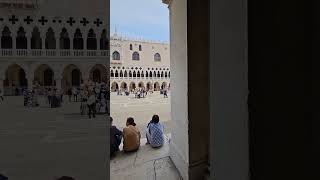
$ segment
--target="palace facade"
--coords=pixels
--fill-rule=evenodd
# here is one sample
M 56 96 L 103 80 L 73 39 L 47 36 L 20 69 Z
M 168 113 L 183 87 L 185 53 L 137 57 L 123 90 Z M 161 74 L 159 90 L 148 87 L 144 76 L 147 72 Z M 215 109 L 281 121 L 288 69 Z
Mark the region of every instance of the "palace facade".
M 65 90 L 74 86 L 78 86 L 86 81 L 103 82 L 108 83 L 109 65 L 108 61 L 109 55 L 109 33 L 108 28 L 109 24 L 105 9 L 107 0 L 51 0 L 47 1 L 21 0 L 12 1 L 0 0 L 0 36 L 1 40 L 0 47 L 0 89 L 3 90 L 5 95 L 12 95 L 17 91 L 26 88 L 32 89 L 35 85 L 43 87 L 52 87 Z M 88 8 L 96 11 L 87 11 Z
M 110 75 L 111 91 L 122 90 L 127 90 L 131 91 L 137 88 L 144 88 L 148 90 L 158 91 L 170 87 L 170 51 L 168 43 L 140 40 L 136 40 L 124 38 L 120 36 L 115 33 L 115 34 L 110 37 L 110 54 L 111 58 L 110 69 Z

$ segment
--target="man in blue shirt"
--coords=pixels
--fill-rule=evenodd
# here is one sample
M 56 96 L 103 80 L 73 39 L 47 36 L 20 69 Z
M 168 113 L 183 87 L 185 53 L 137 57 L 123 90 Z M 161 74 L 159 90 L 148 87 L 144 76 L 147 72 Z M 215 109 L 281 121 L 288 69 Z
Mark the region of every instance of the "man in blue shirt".
M 159 117 L 158 115 L 154 115 L 151 120 L 147 127 L 146 134 L 147 140 L 147 144 L 149 144 L 153 147 L 155 148 L 163 146 L 164 142 L 164 129 L 163 125 L 159 122 Z

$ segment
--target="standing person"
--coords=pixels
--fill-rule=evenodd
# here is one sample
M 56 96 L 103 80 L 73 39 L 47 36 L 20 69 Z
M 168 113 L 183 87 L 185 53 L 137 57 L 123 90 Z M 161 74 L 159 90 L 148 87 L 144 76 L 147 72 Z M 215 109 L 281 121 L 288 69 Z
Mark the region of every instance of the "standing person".
M 119 151 L 119 147 L 121 143 L 122 137 L 122 133 L 117 127 L 113 125 L 113 119 L 114 118 L 110 117 L 110 124 L 111 122 L 110 129 L 110 156 L 113 156 L 115 152 Z
M 69 97 L 69 102 L 71 102 L 72 96 L 72 91 L 70 87 L 67 92 L 67 93 Z
M 141 135 L 139 129 L 137 128 L 133 118 L 132 117 L 128 117 L 130 118 L 127 118 L 126 126 L 123 130 L 123 136 L 124 140 L 123 141 L 123 150 L 126 152 L 130 152 L 138 150 L 140 146 L 140 141 Z
M 3 102 L 4 100 L 4 98 L 3 95 L 4 97 L 3 92 L 0 88 L 0 98 Z
M 160 120 L 158 115 L 154 115 L 151 120 L 147 127 L 146 134 L 147 140 L 147 144 L 150 144 L 151 146 L 151 147 L 155 148 L 163 146 L 164 142 L 164 129 L 163 125 L 159 122 Z
M 77 90 L 74 86 L 72 89 L 73 99 L 74 97 L 74 102 L 77 102 Z
M 163 90 L 164 98 L 168 98 L 167 91 L 166 89 Z
M 88 111 L 89 118 L 91 118 L 91 114 L 93 118 L 95 118 L 96 104 L 96 99 L 95 94 L 91 91 L 89 91 L 88 96 L 87 104 L 89 112 Z

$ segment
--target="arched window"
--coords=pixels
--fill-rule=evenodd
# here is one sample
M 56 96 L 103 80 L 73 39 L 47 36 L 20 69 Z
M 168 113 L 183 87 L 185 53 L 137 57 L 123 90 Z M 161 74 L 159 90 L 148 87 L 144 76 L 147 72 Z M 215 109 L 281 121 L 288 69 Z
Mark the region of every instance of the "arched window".
M 123 72 L 124 71 L 120 70 L 120 77 L 123 77 Z
M 41 38 L 39 29 L 36 26 L 33 30 L 32 34 L 31 43 L 31 49 L 42 49 L 42 40 Z
M 115 73 L 115 77 L 119 77 L 118 71 L 116 69 Z
M 154 61 L 161 61 L 161 57 L 159 53 L 156 53 L 154 56 Z
M 128 77 L 127 71 L 124 72 L 124 77 Z
M 27 33 L 25 32 L 23 27 L 20 27 L 17 33 L 16 44 L 16 49 L 27 49 L 27 39 L 25 35 Z
M 96 35 L 93 29 L 90 29 L 88 34 L 87 41 L 87 49 L 90 50 L 96 50 L 97 48 L 97 42 Z
M 157 77 L 160 78 L 160 72 L 158 71 L 157 73 Z
M 149 77 L 152 78 L 153 76 L 152 75 L 152 71 L 149 72 Z
M 146 72 L 145 77 L 149 78 L 148 77 L 148 75 L 149 75 L 147 71 Z
M 113 52 L 112 57 L 113 60 L 120 60 L 120 53 L 118 51 L 114 51 L 116 52 Z
M 82 34 L 80 30 L 81 29 L 76 29 L 75 33 L 74 34 L 73 45 L 73 49 L 80 50 L 84 48 Z
M 142 51 L 142 47 L 143 46 L 139 45 L 139 51 Z
M 165 72 L 165 78 L 169 77 L 168 76 L 167 72 Z
M 111 72 L 111 77 L 114 77 L 114 73 L 112 69 Z
M 153 77 L 157 77 L 156 71 L 153 72 Z
M 141 76 L 143 79 L 144 75 L 144 71 L 141 72 Z
M 132 77 L 132 73 L 133 72 L 129 71 L 129 77 Z
M 2 32 L 1 41 L 1 48 L 4 49 L 12 49 L 12 40 L 11 33 L 8 27 L 7 26 L 5 27 L 4 28 Z
M 137 73 L 137 77 L 140 78 L 140 72 L 138 71 Z
M 161 77 L 164 77 L 164 74 L 162 70 L 161 75 Z
M 133 47 L 131 43 L 130 46 L 130 50 L 133 50 Z
M 103 29 L 100 40 L 100 49 L 103 50 L 109 50 L 109 41 L 107 37 L 107 34 L 106 29 Z
M 136 73 L 137 72 L 133 71 L 133 77 L 136 77 Z
M 170 70 L 168 76 L 170 79 Z
M 140 57 L 138 52 L 134 52 L 132 56 L 132 60 L 140 60 Z
M 46 34 L 45 44 L 45 48 L 48 49 L 56 49 L 56 41 L 54 32 L 52 28 L 49 28 Z
M 60 49 L 70 49 L 70 40 L 69 35 L 66 28 L 63 28 L 60 34 Z

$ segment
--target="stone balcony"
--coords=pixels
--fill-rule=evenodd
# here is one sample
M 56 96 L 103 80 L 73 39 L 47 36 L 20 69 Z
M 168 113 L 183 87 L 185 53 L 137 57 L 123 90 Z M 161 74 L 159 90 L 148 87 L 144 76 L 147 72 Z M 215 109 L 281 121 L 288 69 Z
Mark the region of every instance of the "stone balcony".
M 72 50 L 68 49 L 64 50 L 48 49 L 0 49 L 0 57 L 30 57 L 34 58 L 39 57 L 61 57 L 65 58 L 70 57 L 70 58 L 75 57 L 79 58 L 84 57 L 82 58 L 95 57 L 93 58 L 99 57 L 103 57 L 108 58 L 109 56 L 109 50 Z

